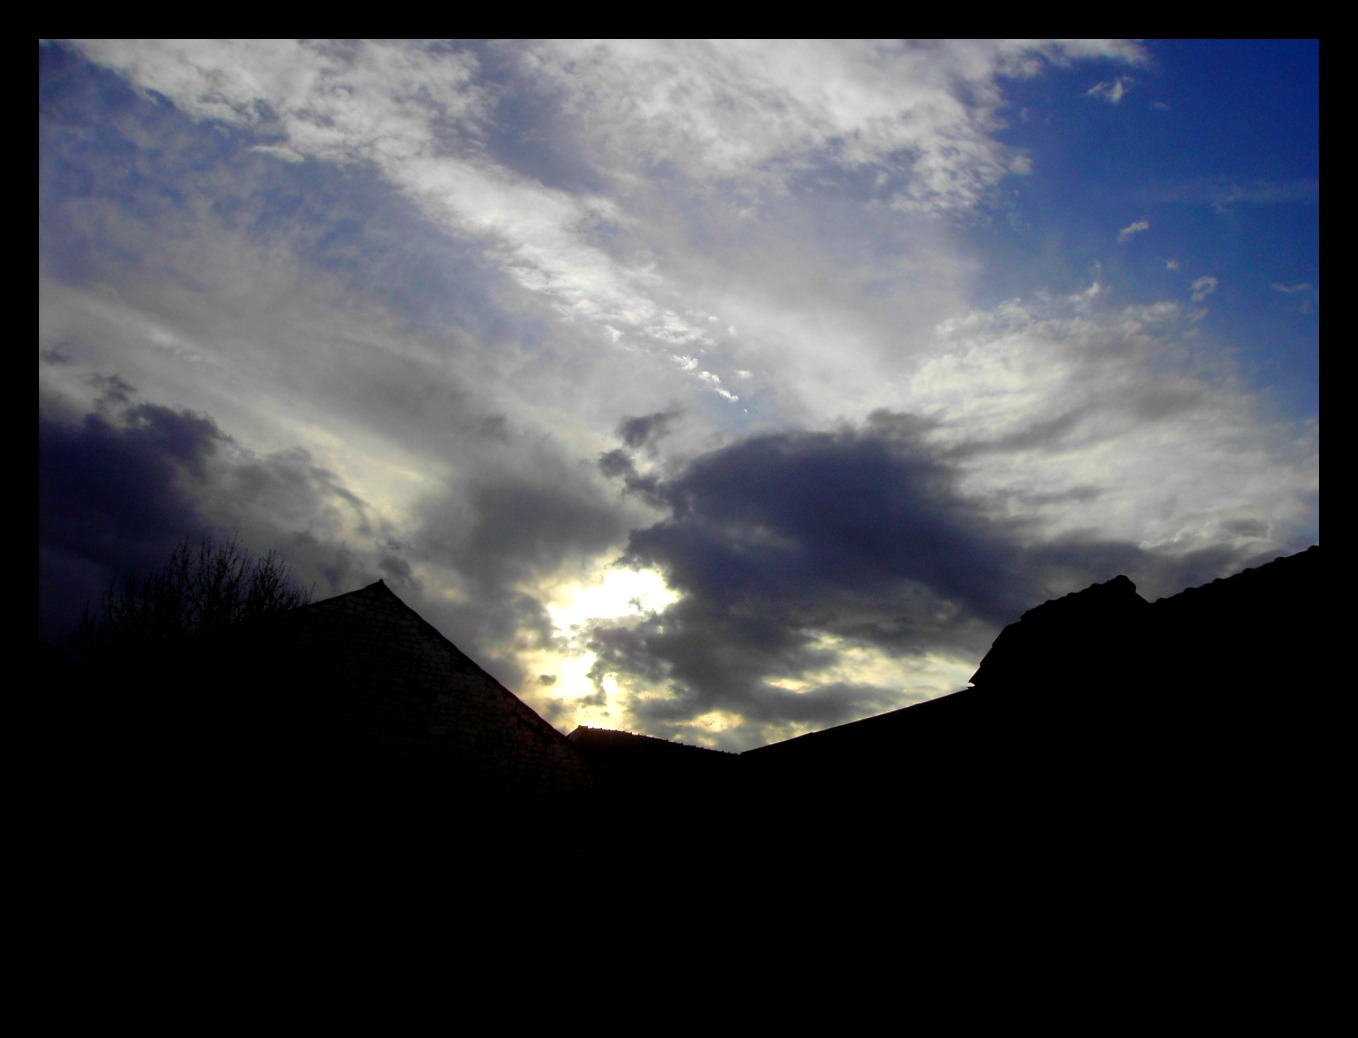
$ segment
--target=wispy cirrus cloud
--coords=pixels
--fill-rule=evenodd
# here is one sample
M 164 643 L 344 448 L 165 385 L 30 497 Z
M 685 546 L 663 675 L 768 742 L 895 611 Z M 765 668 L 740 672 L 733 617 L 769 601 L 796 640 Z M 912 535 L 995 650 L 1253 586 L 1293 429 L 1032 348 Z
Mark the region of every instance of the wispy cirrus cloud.
M 483 142 L 499 99 L 494 85 L 476 80 L 480 62 L 472 51 L 440 45 L 373 42 L 338 44 L 275 41 L 261 48 L 250 42 L 164 41 L 149 45 L 120 41 L 82 41 L 86 52 L 147 88 L 165 95 L 189 115 L 246 129 L 267 139 L 260 153 L 371 166 L 434 220 L 455 233 L 476 235 L 500 268 L 526 288 L 549 298 L 564 314 L 633 331 L 664 346 L 711 342 L 706 326 L 667 307 L 664 279 L 649 268 L 617 261 L 598 241 L 623 215 L 609 198 L 553 188 L 490 160 Z
M 931 210 L 969 207 L 1013 168 L 1017 157 L 993 139 L 1000 78 L 1038 75 L 1045 63 L 1095 58 L 1140 62 L 1145 54 L 1135 45 L 1117 41 L 953 41 L 925 45 L 842 41 L 783 41 L 776 45 L 735 41 L 688 41 L 681 43 L 631 42 L 557 42 L 529 52 L 537 70 L 566 92 L 568 109 L 609 154 L 618 168 L 632 175 L 673 165 L 699 181 L 745 178 L 772 188 L 784 187 L 803 170 L 827 167 L 876 170 L 880 194 L 896 206 Z
M 873 192 L 892 208 L 928 213 L 973 207 L 1016 166 L 1019 156 L 994 138 L 1002 77 L 1037 76 L 1045 66 L 1096 59 L 1135 64 L 1146 60 L 1141 47 L 1121 41 L 963 41 L 921 45 L 838 42 L 547 42 L 498 46 L 356 42 L 81 41 L 86 53 L 193 116 L 249 131 L 258 153 L 370 167 L 449 233 L 472 237 L 498 269 L 571 320 L 591 325 L 619 346 L 647 350 L 669 359 L 694 387 L 734 405 L 748 393 L 735 387 L 736 371 L 757 368 L 714 329 L 709 309 L 657 266 L 649 234 L 619 249 L 660 206 L 673 209 L 676 193 L 701 208 L 717 183 L 759 208 L 818 170 L 862 171 L 877 185 Z M 497 146 L 509 101 L 535 93 L 543 116 L 543 154 L 531 163 Z M 591 188 L 555 186 L 537 172 L 572 161 L 587 146 Z
M 1143 218 L 1126 226 L 1119 231 L 1117 237 L 1118 244 L 1125 244 L 1132 239 L 1135 235 L 1146 232 L 1150 229 L 1150 224 L 1147 219 Z
M 1274 283 L 1271 287 L 1273 291 L 1281 293 L 1285 295 L 1299 297 L 1296 307 L 1297 311 L 1309 315 L 1315 313 L 1318 308 L 1319 298 L 1319 290 L 1308 282 L 1292 284 Z
M 1218 212 L 1225 213 L 1238 206 L 1311 205 L 1319 201 L 1319 179 L 1302 178 L 1271 180 L 1239 180 L 1228 177 L 1202 177 L 1181 183 L 1156 185 L 1146 192 L 1155 202 L 1209 205 Z
M 962 485 L 1003 507 L 1027 515 L 1046 537 L 1097 530 L 1102 538 L 1132 540 L 1146 547 L 1171 552 L 1228 543 L 1245 552 L 1251 545 L 1225 537 L 1229 522 L 1249 513 L 1264 517 L 1270 531 L 1307 523 L 1319 477 L 1314 441 L 1303 446 L 1282 426 L 1269 430 L 1250 395 L 1239 390 L 1227 365 L 1210 363 L 1194 350 L 1194 314 L 1171 302 L 1124 308 L 1103 302 L 1091 307 L 1022 300 L 946 322 L 939 328 L 939 350 L 916 374 L 909 399 L 912 411 L 939 422 L 929 437 L 963 462 L 968 474 Z M 1270 502 L 1255 497 L 1256 478 L 1286 489 Z
M 968 41 L 924 46 L 794 41 L 775 46 L 740 43 L 558 42 L 516 47 L 502 55 L 443 45 L 180 41 L 83 41 L 86 52 L 196 117 L 248 128 L 268 139 L 256 148 L 332 161 L 371 163 L 434 218 L 487 239 L 503 267 L 527 286 L 550 295 L 571 313 L 672 341 L 709 343 L 708 329 L 664 304 L 664 281 L 650 268 L 624 263 L 600 246 L 600 236 L 624 216 L 604 195 L 557 190 L 491 160 L 484 144 L 503 98 L 494 82 L 477 77 L 489 56 L 512 61 L 528 79 L 550 87 L 561 118 L 595 142 L 595 163 L 615 191 L 664 163 L 698 182 L 736 178 L 778 185 L 812 167 L 873 168 L 891 205 L 932 210 L 971 206 L 1013 168 L 1012 155 L 992 137 L 1001 76 L 1034 76 L 1045 61 L 1102 58 L 1136 62 L 1145 58 L 1137 46 L 1114 41 Z
M 1090 88 L 1085 92 L 1085 96 L 1101 98 L 1114 105 L 1119 104 L 1135 84 L 1135 80 L 1129 76 L 1118 76 L 1111 80 L 1101 81 Z
M 1192 291 L 1191 298 L 1193 302 L 1202 302 L 1217 289 L 1219 283 L 1217 278 L 1213 276 L 1202 276 L 1193 281 L 1191 287 Z

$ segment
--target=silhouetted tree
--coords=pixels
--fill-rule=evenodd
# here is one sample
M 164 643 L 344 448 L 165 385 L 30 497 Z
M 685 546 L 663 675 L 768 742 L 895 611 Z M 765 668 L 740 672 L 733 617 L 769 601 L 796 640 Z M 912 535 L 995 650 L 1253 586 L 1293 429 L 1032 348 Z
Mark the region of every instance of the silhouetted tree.
M 309 603 L 312 595 L 294 579 L 288 566 L 272 551 L 258 558 L 233 539 L 221 543 L 209 536 L 195 544 L 186 539 L 177 544 L 164 564 L 151 575 L 110 584 L 96 609 L 87 605 L 77 644 L 87 656 L 132 650 L 179 640 L 185 636 L 292 609 Z

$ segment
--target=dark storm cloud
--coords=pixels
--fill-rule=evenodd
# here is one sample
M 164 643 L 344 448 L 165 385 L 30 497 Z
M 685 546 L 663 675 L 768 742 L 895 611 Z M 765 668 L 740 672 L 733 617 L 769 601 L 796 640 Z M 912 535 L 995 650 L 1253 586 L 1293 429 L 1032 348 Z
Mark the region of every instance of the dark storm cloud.
M 994 519 L 959 491 L 957 470 L 926 446 L 924 420 L 879 411 L 862 428 L 829 432 L 787 432 L 750 438 L 696 459 L 657 489 L 671 516 L 632 535 L 626 561 L 662 569 L 681 600 L 632 624 L 601 627 L 595 631 L 596 683 L 610 673 L 631 675 L 669 695 L 633 698 L 634 714 L 672 733 L 710 710 L 737 714 L 752 728 L 796 722 L 818 727 L 904 704 L 901 690 L 835 681 L 800 692 L 784 687 L 833 664 L 842 645 L 870 646 L 896 659 L 939 653 L 979 660 L 999 628 L 1048 598 L 1127 572 L 1140 576 L 1153 594 L 1163 586 L 1176 591 L 1198 575 L 1218 573 L 1233 560 L 1225 550 L 1159 559 L 1129 543 L 1074 536 L 1042 544 L 1022 524 Z
M 598 463 L 601 473 L 610 478 L 622 478 L 627 479 L 634 478 L 636 474 L 636 468 L 629 452 L 621 449 L 614 449 L 601 455 Z
M 229 465 L 220 466 L 212 481 L 201 486 L 199 496 L 215 505 L 213 511 L 218 514 L 230 514 L 240 502 L 248 502 L 252 513 L 269 517 L 272 522 L 285 529 L 303 529 L 317 525 L 334 528 L 349 523 L 361 536 L 372 536 L 375 532 L 370 523 L 367 504 L 343 485 L 335 473 L 316 464 L 309 453 L 299 447 L 261 456 L 239 452 Z
M 697 459 L 655 490 L 672 515 L 631 537 L 627 562 L 660 568 L 682 599 L 636 624 L 596 629 L 596 682 L 609 673 L 633 674 L 647 685 L 668 687 L 669 697 L 634 700 L 631 709 L 647 723 L 682 731 L 683 722 L 711 711 L 735 712 L 749 727 L 792 722 L 821 727 L 888 707 L 899 690 L 836 681 L 800 694 L 779 685 L 835 664 L 835 652 L 824 647 L 824 635 L 905 655 L 928 651 L 974 651 L 1017 604 L 996 574 L 1013 572 L 1013 548 L 955 490 L 955 473 L 921 447 L 922 422 L 879 412 L 861 431 L 777 433 L 745 440 Z
M 357 526 L 363 527 L 363 503 L 299 449 L 262 457 L 243 450 L 209 416 L 149 403 L 128 403 L 136 391 L 118 376 L 101 376 L 94 381 L 105 390 L 97 412 L 74 420 L 56 416 L 57 407 L 39 416 L 39 624 L 41 636 L 62 643 L 74 629 L 85 603 L 98 597 L 110 581 L 157 568 L 179 540 L 239 536 L 243 547 L 256 552 L 282 551 L 300 579 L 323 594 L 352 587 L 335 587 L 329 576 L 351 580 L 357 568 L 339 558 L 347 552 L 305 530 L 334 526 L 339 512 L 357 513 Z M 399 576 L 401 560 L 391 557 L 387 568 Z
M 127 411 L 123 425 L 93 413 L 74 423 L 39 416 L 39 622 L 42 635 L 60 641 L 71 633 L 85 601 L 101 592 L 110 578 L 148 569 L 160 563 L 176 541 L 209 531 L 185 485 L 184 476 L 201 473 L 204 463 L 219 447 L 223 437 L 211 419 L 143 404 Z
M 751 438 L 697 459 L 656 491 L 672 513 L 666 520 L 632 534 L 626 560 L 636 565 L 660 567 L 681 600 L 631 627 L 601 628 L 596 634 L 597 676 L 622 671 L 669 686 L 671 697 L 635 702 L 632 710 L 649 721 L 677 723 L 714 709 L 735 712 L 750 723 L 802 722 L 822 726 L 885 707 L 896 690 L 840 683 L 801 694 L 777 687 L 836 662 L 817 636 L 830 636 L 903 654 L 937 651 L 975 651 L 1020 602 L 1012 582 L 994 579 L 1015 569 L 1013 545 L 955 491 L 955 474 L 921 447 L 922 421 L 881 413 L 862 429 L 825 433 L 789 432 Z
M 747 439 L 694 461 L 680 477 L 661 485 L 659 492 L 672 511 L 672 519 L 634 534 L 628 555 L 639 562 L 666 565 L 672 586 L 720 601 L 768 594 L 809 604 L 871 600 L 900 594 L 905 584 L 924 594 L 966 604 L 968 614 L 996 623 L 1015 607 L 1014 590 L 995 586 L 993 573 L 1011 567 L 1014 550 L 1000 530 L 955 490 L 956 472 L 921 445 L 925 422 L 879 412 L 861 431 L 780 433 Z M 892 644 L 902 644 L 894 621 L 881 637 Z M 862 633 L 875 639 L 876 625 L 867 623 Z
M 682 415 L 682 410 L 677 407 L 668 410 L 641 416 L 623 418 L 619 425 L 618 433 L 626 447 L 632 449 L 649 448 L 653 450 L 656 443 L 668 433 L 677 419 Z
M 101 400 L 105 405 L 114 404 L 130 404 L 132 398 L 135 394 L 135 388 L 119 376 L 94 374 L 88 377 L 87 381 L 101 391 Z
M 660 492 L 660 478 L 654 474 L 641 474 L 638 469 L 630 451 L 621 448 L 606 452 L 599 457 L 598 468 L 603 475 L 611 479 L 621 479 L 626 493 L 633 495 L 653 507 L 662 511 L 668 510 L 668 503 Z
M 89 550 L 135 535 L 150 546 L 175 540 L 199 524 L 194 506 L 182 487 L 181 474 L 198 475 L 225 438 L 210 418 L 146 404 L 126 409 L 121 423 L 115 424 L 102 415 L 90 414 L 77 423 L 39 417 L 39 541 L 53 547 Z

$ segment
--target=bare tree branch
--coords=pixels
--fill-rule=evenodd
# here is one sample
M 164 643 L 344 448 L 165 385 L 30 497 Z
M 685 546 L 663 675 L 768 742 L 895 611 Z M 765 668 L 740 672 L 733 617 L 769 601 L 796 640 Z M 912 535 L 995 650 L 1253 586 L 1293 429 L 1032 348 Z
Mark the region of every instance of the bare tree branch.
M 161 568 L 148 576 L 111 583 L 96 609 L 87 604 L 76 645 L 86 654 L 100 654 L 174 641 L 189 635 L 295 608 L 310 603 L 312 594 L 295 580 L 287 564 L 274 551 L 257 558 L 234 539 L 222 542 L 208 536 L 195 545 L 186 539 L 177 544 Z

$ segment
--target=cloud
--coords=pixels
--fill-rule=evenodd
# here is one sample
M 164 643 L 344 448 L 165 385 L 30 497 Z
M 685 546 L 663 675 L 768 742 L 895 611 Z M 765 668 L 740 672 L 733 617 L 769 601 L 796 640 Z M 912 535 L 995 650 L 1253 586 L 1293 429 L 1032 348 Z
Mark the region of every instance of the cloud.
M 1101 98 L 1116 106 L 1130 90 L 1135 82 L 1131 76 L 1119 76 L 1112 80 L 1101 81 L 1086 91 L 1085 96 Z
M 300 157 L 371 165 L 439 224 L 483 238 L 503 271 L 570 314 L 670 343 L 711 342 L 703 321 L 666 305 L 670 287 L 653 269 L 610 254 L 606 237 L 626 217 L 604 193 L 563 190 L 486 158 L 490 132 L 508 99 L 529 92 L 544 117 L 592 140 L 596 180 L 627 193 L 644 190 L 656 174 L 675 169 L 696 184 L 738 178 L 782 192 L 807 168 L 875 169 L 892 206 L 929 212 L 974 207 L 1018 162 L 994 137 L 1001 76 L 1035 76 L 1043 63 L 1099 58 L 1136 64 L 1145 58 L 1139 46 L 1119 41 L 956 41 L 927 44 L 878 44 L 837 41 L 632 41 L 515 43 L 478 47 L 385 42 L 80 41 L 84 53 L 162 95 L 196 119 L 213 120 L 266 138 L 253 146 L 293 163 Z M 483 74 L 490 64 L 515 70 L 512 87 Z M 674 177 L 663 175 L 660 188 L 672 191 Z
M 528 289 L 547 296 L 561 312 L 633 329 L 666 342 L 706 342 L 707 331 L 655 300 L 655 273 L 615 261 L 595 240 L 620 214 L 607 198 L 558 190 L 486 160 L 484 137 L 499 99 L 491 83 L 475 78 L 481 61 L 472 50 L 429 44 L 372 41 L 350 44 L 274 40 L 264 46 L 226 41 L 80 41 L 88 56 L 121 72 L 139 86 L 160 92 L 193 118 L 219 122 L 252 134 L 274 136 L 257 154 L 284 154 L 288 163 L 302 157 L 375 169 L 439 226 L 481 239 L 502 271 Z
M 1298 312 L 1309 315 L 1315 313 L 1318 307 L 1319 295 L 1318 289 L 1306 282 L 1289 285 L 1280 283 L 1275 283 L 1271 286 L 1272 290 L 1290 296 L 1302 296 L 1294 309 Z
M 256 153 L 271 156 L 290 163 L 300 163 L 305 162 L 305 157 L 293 149 L 282 146 L 261 144 L 253 146 L 250 150 Z
M 184 114 L 236 132 L 252 148 L 283 149 L 312 161 L 267 172 L 271 151 L 253 151 L 269 189 L 240 208 L 260 210 L 249 233 L 274 233 L 280 245 L 299 230 L 319 243 L 335 272 L 376 274 L 392 301 L 465 317 L 480 307 L 505 320 L 492 272 L 547 308 L 543 317 L 568 321 L 583 346 L 573 364 L 583 366 L 591 332 L 619 349 L 674 365 L 676 376 L 731 408 L 731 425 L 754 403 L 834 408 L 833 396 L 881 393 L 865 405 L 889 404 L 888 386 L 853 364 L 831 363 L 808 330 L 867 318 L 852 280 L 909 278 L 910 291 L 880 301 L 880 324 L 898 326 L 903 311 L 925 315 L 959 263 L 927 226 L 911 226 L 907 217 L 974 207 L 1014 165 L 995 135 L 1002 77 L 1038 75 L 1044 66 L 1098 58 L 1137 65 L 1146 58 L 1140 46 L 1119 41 L 965 41 L 933 44 L 787 43 L 512 43 L 448 47 L 440 44 L 283 42 L 262 47 L 213 42 L 89 42 L 80 44 L 90 57 L 171 100 Z M 881 182 L 875 196 L 896 209 L 918 255 L 901 269 L 861 270 L 863 257 L 845 256 L 839 293 L 853 309 L 826 307 L 825 262 L 804 262 L 806 237 L 831 246 L 893 231 L 871 212 L 825 214 L 825 228 L 799 226 L 817 207 L 788 208 L 787 198 L 813 192 L 826 174 Z M 298 227 L 307 198 L 343 196 L 344 180 L 374 179 L 335 226 L 361 234 Z M 728 254 L 729 270 L 700 279 L 720 289 L 693 300 L 690 232 L 669 233 L 687 221 L 716 246 L 705 266 Z M 415 208 L 426 226 L 405 219 L 389 242 L 370 239 L 393 222 L 393 193 Z M 472 270 L 448 269 L 448 239 L 478 258 Z M 790 398 L 811 382 L 825 388 L 824 400 Z M 749 385 L 737 372 L 758 372 L 778 386 Z M 514 122 L 529 103 L 535 120 L 530 134 Z M 381 200 L 380 220 L 363 209 L 371 197 Z M 532 143 L 505 152 L 509 137 Z M 741 342 L 718 330 L 739 325 Z M 874 242 L 874 258 L 895 248 Z M 281 215 L 288 234 L 270 231 Z M 589 170 L 562 180 L 561 169 Z M 466 299 L 484 284 L 486 297 Z
M 1203 302 L 1207 296 L 1214 292 L 1218 286 L 1218 279 L 1212 276 L 1204 276 L 1196 279 L 1192 282 L 1192 293 L 1191 298 L 1193 302 Z
M 95 413 L 76 424 L 39 416 L 39 545 L 55 551 L 83 554 L 100 564 L 111 565 L 129 555 L 159 561 L 160 553 L 181 538 L 202 530 L 202 522 L 183 483 L 200 473 L 224 440 L 214 423 L 201 416 L 145 405 L 129 408 L 117 424 Z
M 912 702 L 911 682 L 949 674 L 958 687 L 999 628 L 1036 603 L 1119 572 L 1132 572 L 1152 598 L 1257 557 L 1265 521 L 1242 521 L 1223 511 L 1216 534 L 1199 545 L 1148 545 L 1085 527 L 1043 528 L 1033 522 L 1034 509 L 1056 515 L 1101 498 L 1107 491 L 1099 486 L 1078 487 L 1017 509 L 975 488 L 970 469 L 977 455 L 1001 455 L 1006 463 L 1039 449 L 1056 457 L 1091 414 L 1033 426 L 1027 434 L 962 451 L 944 445 L 938 420 L 879 411 L 861 425 L 823 432 L 793 431 L 753 436 L 696 458 L 657 484 L 656 495 L 669 511 L 663 520 L 631 534 L 625 564 L 662 570 L 677 602 L 629 621 L 602 623 L 593 630 L 594 678 L 601 697 L 613 681 L 631 693 L 613 692 L 645 729 L 743 747 Z M 1203 399 L 1161 405 L 1167 421 L 1180 410 L 1188 427 L 1202 418 Z M 1233 532 L 1241 547 L 1224 546 L 1225 534 Z
M 613 160 L 642 172 L 673 167 L 698 180 L 750 176 L 771 186 L 785 185 L 811 157 L 848 169 L 874 167 L 881 170 L 896 205 L 929 209 L 967 207 L 1009 170 L 1012 159 L 990 136 L 999 95 L 997 77 L 1036 75 L 1043 59 L 1058 61 L 1095 56 L 1086 48 L 1043 41 L 1001 42 L 959 41 L 931 44 L 864 43 L 841 41 L 687 41 L 681 43 L 630 41 L 546 44 L 520 53 L 566 98 L 567 112 L 593 129 Z M 1136 49 L 1112 43 L 1096 52 L 1116 60 L 1133 60 Z
M 628 530 L 651 514 L 633 499 L 621 500 L 595 467 L 575 461 L 552 440 L 522 434 L 486 446 L 468 459 L 439 495 L 427 500 L 401 535 L 413 564 L 429 587 L 442 591 L 423 598 L 427 618 L 509 687 L 533 696 L 540 667 L 533 669 L 534 653 L 572 651 L 560 638 L 547 608 L 559 588 L 598 572 L 625 546 Z
M 995 565 L 996 545 L 985 522 L 952 491 L 953 474 L 920 449 L 915 421 L 883 413 L 866 430 L 773 434 L 751 438 L 698 458 L 656 489 L 671 514 L 664 521 L 632 533 L 625 561 L 629 565 L 662 569 L 679 602 L 632 622 L 600 625 L 594 632 L 595 677 L 602 691 L 609 676 L 645 690 L 626 699 L 629 711 L 648 726 L 701 737 L 700 718 L 718 714 L 728 719 L 724 740 L 759 741 L 782 725 L 821 726 L 879 710 L 899 700 L 901 688 L 834 678 L 840 659 L 851 645 L 921 657 L 927 652 L 975 652 L 989 629 L 984 619 L 1005 613 L 984 573 Z
M 943 323 L 934 355 L 920 367 L 903 399 L 912 412 L 936 422 L 929 437 L 966 464 L 965 488 L 1005 514 L 1021 515 L 1046 539 L 1095 530 L 1100 540 L 1127 541 L 1170 554 L 1222 545 L 1246 554 L 1258 547 L 1227 534 L 1221 524 L 1244 516 L 1264 519 L 1273 537 L 1317 523 L 1318 447 L 1313 435 L 1272 419 L 1240 384 L 1234 368 L 1195 347 L 1194 313 L 1168 301 L 1139 307 L 1038 300 L 1016 301 Z M 1066 493 L 1093 489 L 1097 493 L 1069 498 Z
M 995 210 L 1022 203 L 1010 176 L 1042 177 L 1050 154 L 1003 121 L 1016 78 L 1060 74 L 1086 58 L 1136 68 L 1146 52 L 1126 41 L 373 43 L 109 42 L 40 50 L 40 574 L 45 586 L 100 588 L 114 569 L 151 563 L 182 533 L 236 530 L 252 549 L 279 548 L 323 594 L 384 578 L 438 628 L 558 723 L 606 723 L 737 747 L 956 689 L 998 626 L 1043 597 L 1126 571 L 1151 594 L 1212 577 L 1315 528 L 1315 429 L 1274 422 L 1193 322 L 1203 309 L 1142 296 L 1113 269 L 1077 286 L 1050 264 L 989 260 Z M 668 573 L 676 601 L 560 617 L 619 558 Z M 1196 184 L 1207 203 L 1235 183 L 1224 178 Z M 1142 211 L 1152 190 L 1118 201 L 1121 212 Z M 1310 297 L 1286 284 L 1276 306 Z M 1182 240 L 1165 254 L 1199 254 Z
M 420 613 L 512 688 L 532 690 L 534 681 L 519 653 L 552 646 L 557 635 L 545 607 L 548 590 L 613 558 L 626 542 L 627 530 L 645 515 L 634 503 L 622 502 L 589 467 L 574 462 L 556 447 L 516 433 L 485 439 L 441 492 L 402 516 L 399 527 L 301 447 L 263 454 L 248 450 L 206 415 L 140 402 L 125 381 L 110 376 L 99 412 L 73 418 L 39 416 L 39 625 L 44 636 L 60 644 L 68 638 L 85 602 L 98 597 L 110 580 L 155 569 L 179 540 L 207 535 L 234 536 L 255 552 L 277 549 L 320 598 L 384 578 Z
M 683 413 L 679 407 L 648 415 L 626 418 L 619 424 L 618 433 L 625 446 L 632 449 L 648 448 L 653 451 L 658 440 L 668 433 L 672 425 Z
M 999 627 L 1039 601 L 1127 572 L 1151 600 L 1303 545 L 1293 534 L 1318 520 L 1316 444 L 1284 426 L 1269 427 L 1227 368 L 1214 368 L 1189 351 L 1193 319 L 1175 303 L 1113 307 L 1102 292 L 1065 301 L 1016 301 L 943 323 L 935 348 L 903 390 L 910 412 L 879 410 L 866 421 L 821 431 L 789 430 L 744 437 L 647 478 L 646 493 L 666 518 L 632 533 L 625 562 L 661 569 L 679 600 L 633 620 L 603 623 L 594 630 L 595 684 L 645 730 L 741 748 L 959 688 Z M 604 468 L 633 487 L 640 478 L 624 450 Z
M 1238 206 L 1317 205 L 1319 198 L 1319 180 L 1306 178 L 1242 181 L 1226 177 L 1203 177 L 1176 184 L 1155 184 L 1145 192 L 1155 202 L 1210 205 L 1219 213 L 1226 214 Z
M 1150 230 L 1150 224 L 1147 219 L 1143 218 L 1132 223 L 1120 230 L 1117 236 L 1118 245 L 1125 244 L 1136 234 Z
M 67 640 L 85 602 L 98 597 L 110 581 L 157 568 L 180 539 L 237 535 L 252 551 L 286 550 L 299 529 L 309 530 L 314 546 L 318 535 L 333 537 L 344 524 L 337 513 L 364 509 L 360 500 L 298 450 L 262 457 L 243 449 L 208 416 L 132 400 L 133 388 L 113 375 L 99 411 L 74 420 L 51 413 L 39 416 L 39 622 L 42 635 L 59 644 Z M 327 589 L 319 559 L 325 552 L 312 552 L 313 559 L 292 558 L 309 585 L 320 578 L 320 589 Z

